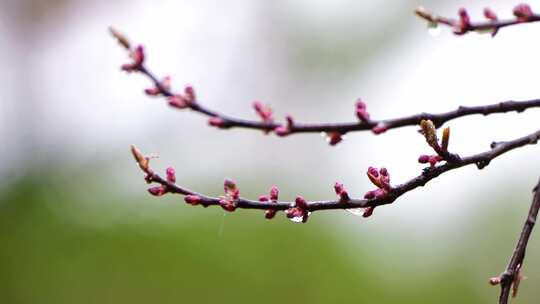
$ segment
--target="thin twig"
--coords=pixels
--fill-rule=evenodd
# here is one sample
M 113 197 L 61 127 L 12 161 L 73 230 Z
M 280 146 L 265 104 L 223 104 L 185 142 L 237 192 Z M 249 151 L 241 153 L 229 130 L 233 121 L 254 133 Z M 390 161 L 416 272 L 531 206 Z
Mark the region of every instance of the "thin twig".
M 499 300 L 499 304 L 507 304 L 510 294 L 514 297 L 516 296 L 520 282 L 523 278 L 522 272 L 525 255 L 529 239 L 534 226 L 536 222 L 536 220 L 540 207 L 540 179 L 533 190 L 534 196 L 526 219 L 518 241 L 508 264 L 504 272 L 499 276 L 490 279 L 490 283 L 494 285 L 501 284 L 501 290 Z
M 481 153 L 466 157 L 460 158 L 455 161 L 446 163 L 439 166 L 425 168 L 422 174 L 400 185 L 392 187 L 388 194 L 381 198 L 369 199 L 355 199 L 351 198 L 345 199 L 307 202 L 307 211 L 311 212 L 321 210 L 363 208 L 374 207 L 393 203 L 399 197 L 408 192 L 419 187 L 423 186 L 428 182 L 446 172 L 469 165 L 474 164 L 480 169 L 484 168 L 495 158 L 507 152 L 520 147 L 531 144 L 536 144 L 540 137 L 540 130 L 526 136 L 509 141 L 503 142 L 498 142 L 492 145 L 492 149 Z M 220 198 L 213 197 L 202 194 L 183 187 L 162 177 L 150 169 L 151 170 L 144 170 L 147 174 L 146 178 L 147 182 L 154 182 L 160 184 L 164 187 L 166 193 L 173 193 L 190 196 L 195 196 L 199 198 L 198 203 L 204 206 L 220 205 Z M 249 200 L 240 197 L 235 200 L 236 208 L 245 209 L 276 210 L 287 210 L 294 206 L 295 202 L 282 202 L 274 201 L 270 202 Z
M 450 27 L 456 35 L 463 35 L 470 32 L 485 33 L 491 33 L 492 38 L 498 33 L 500 29 L 511 26 L 527 23 L 531 23 L 540 21 L 540 15 L 533 13 L 531 7 L 526 4 L 518 4 L 513 9 L 514 19 L 504 20 L 499 20 L 494 11 L 489 8 L 484 8 L 484 16 L 487 21 L 477 22 L 472 22 L 466 9 L 461 7 L 458 11 L 459 18 L 457 19 L 440 16 L 432 13 L 421 7 L 417 8 L 415 12 L 417 16 L 427 21 L 430 27 L 435 27 L 442 25 Z
M 372 130 L 377 126 L 381 126 L 386 130 L 409 126 L 416 126 L 423 120 L 431 120 L 437 129 L 445 123 L 451 120 L 465 116 L 478 114 L 485 115 L 510 112 L 514 111 L 519 113 L 531 108 L 540 107 L 540 99 L 533 99 L 524 101 L 505 101 L 487 105 L 475 106 L 460 106 L 456 109 L 452 111 L 441 113 L 420 113 L 413 115 L 398 118 L 382 120 L 375 120 L 341 123 L 295 123 L 291 126 L 289 134 L 298 133 L 305 133 L 336 132 L 343 134 L 350 132 Z M 223 128 L 230 128 L 235 127 L 267 131 L 271 131 L 284 125 L 277 123 L 269 123 L 253 120 L 240 119 L 225 115 L 205 107 L 199 101 L 188 106 L 191 110 L 210 117 L 217 117 L 222 119 L 223 123 Z M 175 96 L 173 92 L 163 87 L 155 75 L 142 65 L 140 69 L 141 73 L 147 76 L 160 91 L 162 95 L 168 97 Z

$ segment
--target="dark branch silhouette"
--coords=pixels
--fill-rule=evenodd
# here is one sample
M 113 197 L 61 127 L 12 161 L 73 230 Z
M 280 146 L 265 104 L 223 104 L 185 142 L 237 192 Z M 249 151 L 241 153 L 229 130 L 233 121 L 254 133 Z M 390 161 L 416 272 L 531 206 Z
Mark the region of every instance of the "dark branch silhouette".
M 538 212 L 540 208 L 540 179 L 533 190 L 534 195 L 528 214 L 518 241 L 505 271 L 500 276 L 489 279 L 492 285 L 501 285 L 501 291 L 499 301 L 500 304 L 507 304 L 510 293 L 513 297 L 517 296 L 517 293 L 520 282 L 523 278 L 522 270 L 523 268 L 523 263 L 529 239 L 537 218 Z

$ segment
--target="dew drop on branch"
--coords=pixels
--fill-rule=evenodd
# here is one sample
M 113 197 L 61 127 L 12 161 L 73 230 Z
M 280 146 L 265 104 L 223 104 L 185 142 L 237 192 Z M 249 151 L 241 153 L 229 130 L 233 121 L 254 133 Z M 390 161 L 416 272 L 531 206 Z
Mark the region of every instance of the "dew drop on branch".
M 347 209 L 345 210 L 352 214 L 356 216 L 363 216 L 364 212 L 364 209 L 362 208 L 350 208 L 352 209 Z
M 294 223 L 303 223 L 304 217 L 305 216 L 299 216 L 295 217 L 289 218 L 290 221 Z M 309 218 L 309 217 L 311 213 L 312 212 L 308 212 L 307 214 L 307 218 Z
M 435 37 L 439 36 L 441 32 L 441 28 L 439 27 L 437 23 L 431 22 L 429 23 L 428 24 L 428 33 L 430 36 Z

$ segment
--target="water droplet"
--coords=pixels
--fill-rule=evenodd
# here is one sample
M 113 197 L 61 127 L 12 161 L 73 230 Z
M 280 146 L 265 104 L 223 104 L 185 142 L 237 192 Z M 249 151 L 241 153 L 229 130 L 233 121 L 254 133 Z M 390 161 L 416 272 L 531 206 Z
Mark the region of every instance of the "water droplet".
M 433 22 L 429 22 L 431 23 L 428 23 L 428 34 L 433 37 L 440 35 L 441 31 L 441 30 L 437 23 Z
M 295 223 L 303 223 L 304 216 L 297 216 L 299 217 L 295 217 L 289 218 L 289 220 Z M 311 213 L 312 212 L 308 212 L 307 214 L 307 218 L 309 218 L 309 217 Z
M 438 27 L 434 27 L 436 28 L 429 28 L 428 31 L 429 35 L 433 37 L 436 37 L 440 35 L 441 31 L 442 30 Z
M 352 214 L 356 216 L 363 216 L 364 212 L 364 209 L 362 208 L 350 208 L 352 209 L 347 209 L 345 210 Z

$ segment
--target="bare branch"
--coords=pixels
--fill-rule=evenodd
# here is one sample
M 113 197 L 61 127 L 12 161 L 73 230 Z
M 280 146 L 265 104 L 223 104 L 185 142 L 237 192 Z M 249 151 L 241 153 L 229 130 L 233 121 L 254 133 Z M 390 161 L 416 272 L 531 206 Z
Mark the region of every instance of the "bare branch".
M 518 4 L 513 10 L 514 19 L 508 20 L 499 20 L 494 11 L 489 8 L 484 8 L 484 17 L 488 20 L 481 22 L 471 22 L 468 12 L 465 8 L 461 8 L 457 11 L 460 18 L 456 19 L 444 17 L 433 14 L 422 7 L 417 8 L 415 12 L 417 16 L 427 21 L 429 27 L 437 27 L 440 25 L 451 27 L 456 35 L 463 35 L 470 32 L 485 33 L 490 33 L 493 38 L 501 28 L 526 23 L 530 23 L 540 21 L 540 15 L 533 13 L 531 7 L 527 4 Z
M 522 272 L 525 255 L 529 239 L 537 218 L 540 207 L 540 179 L 533 190 L 534 196 L 526 219 L 518 241 L 505 271 L 500 276 L 489 279 L 492 285 L 501 285 L 501 290 L 499 300 L 499 304 L 507 304 L 510 293 L 514 297 L 516 296 L 520 282 L 523 278 Z
M 395 186 L 389 186 L 389 175 L 384 167 L 378 172 L 372 172 L 373 167 L 368 170 L 368 175 L 370 179 L 379 189 L 367 192 L 364 199 L 349 198 L 348 194 L 343 195 L 343 185 L 340 189 L 336 184 L 336 192 L 339 196 L 338 200 L 316 201 L 305 202 L 305 212 L 312 212 L 321 210 L 362 208 L 372 212 L 370 208 L 393 203 L 397 198 L 410 191 L 424 185 L 428 182 L 446 172 L 469 165 L 474 164 L 480 169 L 484 168 L 495 158 L 511 150 L 530 144 L 536 144 L 540 137 L 540 130 L 526 136 L 505 142 L 499 142 L 492 144 L 490 150 L 466 157 L 454 159 L 439 166 L 426 167 L 422 174 L 402 184 Z M 186 202 L 195 205 L 209 206 L 216 205 L 224 206 L 224 199 L 208 196 L 177 185 L 171 178 L 164 178 L 150 169 L 145 171 L 147 182 L 161 184 L 148 190 L 154 195 L 159 196 L 168 193 L 180 194 L 186 196 Z M 297 202 L 286 202 L 263 200 L 257 201 L 241 198 L 238 191 L 232 199 L 226 200 L 226 203 L 234 205 L 231 211 L 238 208 L 243 209 L 254 209 L 283 211 L 297 207 Z M 386 175 L 388 179 L 380 179 Z M 150 158 L 140 158 L 146 160 Z M 227 180 L 226 184 L 231 182 Z
M 183 94 L 173 92 L 170 87 L 170 77 L 166 77 L 160 80 L 146 67 L 144 60 L 145 56 L 143 47 L 139 46 L 127 50 L 134 62 L 122 65 L 122 69 L 128 72 L 138 72 L 148 77 L 152 82 L 154 87 L 144 90 L 149 96 L 162 96 L 166 98 L 170 106 L 177 109 L 190 109 L 209 118 L 208 123 L 212 126 L 223 129 L 240 128 L 260 130 L 266 133 L 273 132 L 279 136 L 286 136 L 297 133 L 319 133 L 324 132 L 328 135 L 330 144 L 334 145 L 340 142 L 345 133 L 360 131 L 371 131 L 376 134 L 380 134 L 392 129 L 418 125 L 424 120 L 431 120 L 437 129 L 448 121 L 465 116 L 481 114 L 486 115 L 498 113 L 517 112 L 522 112 L 527 109 L 540 107 L 540 99 L 521 101 L 505 101 L 487 105 L 477 106 L 460 106 L 455 110 L 443 113 L 420 113 L 413 115 L 390 119 L 371 119 L 364 102 L 360 98 L 356 103 L 355 111 L 359 121 L 342 123 L 297 123 L 290 115 L 286 117 L 286 123 L 284 124 L 274 122 L 271 108 L 263 106 L 261 102 L 254 102 L 253 106 L 255 111 L 262 120 L 247 120 L 226 115 L 205 106 L 197 100 L 193 87 L 187 86 Z M 111 30 L 122 46 L 130 45 L 126 38 L 117 31 Z

